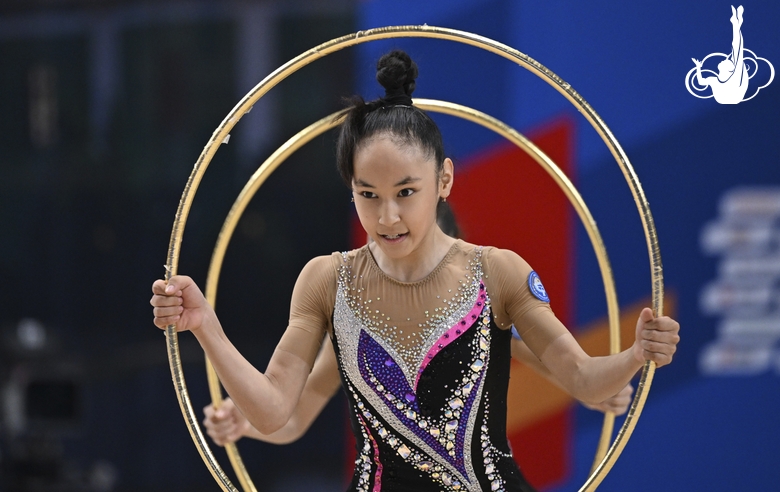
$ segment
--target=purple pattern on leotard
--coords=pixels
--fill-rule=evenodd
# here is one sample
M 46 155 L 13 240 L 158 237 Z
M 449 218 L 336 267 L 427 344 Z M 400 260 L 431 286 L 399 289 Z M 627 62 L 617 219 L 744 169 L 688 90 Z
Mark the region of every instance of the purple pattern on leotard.
M 378 342 L 364 330 L 360 330 L 358 349 L 359 370 L 363 379 L 379 397 L 386 401 L 387 408 L 395 415 L 404 426 L 424 442 L 442 458 L 450 463 L 465 476 L 467 476 L 463 454 L 465 437 L 470 416 L 474 401 L 478 394 L 484 371 L 480 371 L 478 378 L 470 383 L 473 389 L 462 399 L 463 405 L 460 418 L 445 419 L 440 422 L 432 422 L 419 417 L 419 402 L 415 390 L 410 387 L 400 367 Z M 446 429 L 446 423 L 455 421 L 457 425 L 455 429 L 455 456 L 451 456 L 446 448 L 427 430 L 434 426 Z M 457 325 L 462 334 L 474 326 L 474 322 L 464 329 Z M 424 419 L 427 427 L 421 428 L 419 424 Z M 475 363 L 476 358 L 468 363 Z M 402 404 L 399 408 L 398 399 Z

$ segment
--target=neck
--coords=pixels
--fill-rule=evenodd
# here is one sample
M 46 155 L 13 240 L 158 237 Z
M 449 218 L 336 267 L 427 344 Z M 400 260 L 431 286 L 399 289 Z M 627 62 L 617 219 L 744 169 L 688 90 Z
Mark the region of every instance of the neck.
M 445 234 L 437 226 L 432 232 L 431 237 L 418 247 L 410 254 L 402 258 L 393 258 L 387 257 L 376 243 L 370 243 L 369 248 L 378 266 L 385 274 L 401 282 L 413 282 L 421 280 L 430 274 L 442 261 L 456 240 Z

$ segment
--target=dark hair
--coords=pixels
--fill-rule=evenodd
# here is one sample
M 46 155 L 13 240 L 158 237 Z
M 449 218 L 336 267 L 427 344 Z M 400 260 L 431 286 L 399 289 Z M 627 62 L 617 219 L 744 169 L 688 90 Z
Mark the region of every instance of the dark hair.
M 439 201 L 437 205 L 437 223 L 441 230 L 447 235 L 457 239 L 462 235 L 456 218 L 448 202 L 444 201 Z
M 378 134 L 386 134 L 401 143 L 409 145 L 417 145 L 427 156 L 435 159 L 437 177 L 441 169 L 445 158 L 442 138 L 439 128 L 426 112 L 412 105 L 411 96 L 415 88 L 415 80 L 418 74 L 417 66 L 404 51 L 395 50 L 382 56 L 377 63 L 376 79 L 385 88 L 386 96 L 366 103 L 359 95 L 350 100 L 352 107 L 347 110 L 346 116 L 340 127 L 337 143 L 337 166 L 340 174 L 347 186 L 351 189 L 354 172 L 354 154 L 363 142 Z

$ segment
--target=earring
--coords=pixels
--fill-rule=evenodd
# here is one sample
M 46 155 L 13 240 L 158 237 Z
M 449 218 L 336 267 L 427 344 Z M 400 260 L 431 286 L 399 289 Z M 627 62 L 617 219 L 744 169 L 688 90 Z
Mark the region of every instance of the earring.
M 355 202 L 354 197 L 351 198 L 351 199 L 352 204 L 353 203 Z

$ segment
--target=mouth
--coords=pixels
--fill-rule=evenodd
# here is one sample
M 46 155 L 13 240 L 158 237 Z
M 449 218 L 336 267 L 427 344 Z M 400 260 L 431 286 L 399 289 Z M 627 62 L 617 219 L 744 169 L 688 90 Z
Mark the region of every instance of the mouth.
M 380 234 L 380 237 L 389 242 L 396 242 L 401 240 L 408 235 L 408 233 L 405 233 L 401 234 Z

